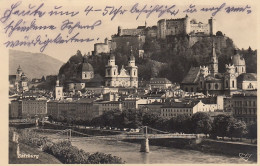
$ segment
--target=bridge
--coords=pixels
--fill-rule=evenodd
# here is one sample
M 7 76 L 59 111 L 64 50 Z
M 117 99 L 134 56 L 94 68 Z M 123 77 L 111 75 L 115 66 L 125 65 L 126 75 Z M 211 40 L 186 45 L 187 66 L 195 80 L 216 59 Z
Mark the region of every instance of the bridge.
M 95 139 L 114 140 L 121 140 L 134 139 L 138 139 L 142 140 L 141 143 L 141 147 L 140 151 L 143 152 L 149 152 L 149 139 L 153 139 L 172 138 L 193 139 L 198 140 L 205 135 L 197 134 L 185 134 L 171 133 L 155 129 L 148 126 L 144 126 L 140 128 L 138 129 L 140 129 L 138 133 L 129 132 L 125 132 L 121 134 L 116 135 L 96 136 L 91 135 L 83 133 L 70 129 L 68 129 L 62 130 L 55 134 L 55 137 L 51 139 L 66 139 L 72 142 L 79 141 L 79 136 L 81 139 L 80 138 L 81 142 L 83 138 L 87 140 Z

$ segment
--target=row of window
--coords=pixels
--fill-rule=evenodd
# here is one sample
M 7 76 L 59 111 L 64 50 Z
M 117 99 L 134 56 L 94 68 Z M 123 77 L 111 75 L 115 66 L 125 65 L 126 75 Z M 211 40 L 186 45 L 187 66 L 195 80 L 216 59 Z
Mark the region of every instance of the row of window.
M 192 112 L 192 109 L 162 109 L 162 112 Z
M 255 107 L 256 105 L 256 101 L 242 101 L 244 102 L 240 101 L 234 101 L 234 106 L 247 106 L 251 107 L 251 106 Z
M 169 114 L 165 113 L 165 115 L 163 112 L 162 116 L 165 117 L 171 117 L 175 116 L 176 118 L 177 114 L 167 113 Z M 192 116 L 192 114 L 184 114 L 182 115 L 187 115 Z
M 245 109 L 243 110 L 235 110 L 235 114 L 247 114 L 252 115 L 250 114 L 255 115 L 256 115 L 256 109 Z

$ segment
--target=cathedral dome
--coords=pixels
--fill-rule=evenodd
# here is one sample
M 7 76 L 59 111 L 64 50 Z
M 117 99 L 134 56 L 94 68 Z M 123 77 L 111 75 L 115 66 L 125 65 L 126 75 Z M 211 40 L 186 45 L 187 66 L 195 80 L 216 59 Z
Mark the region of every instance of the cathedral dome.
M 86 62 L 84 63 L 83 63 L 82 67 L 82 71 L 94 71 L 93 67 L 90 63 Z
M 257 77 L 256 73 L 244 73 L 242 74 L 237 77 L 237 81 L 239 82 L 246 81 L 257 81 Z
M 242 56 L 237 53 L 238 54 L 233 55 L 232 58 L 232 64 L 234 64 L 236 66 L 245 66 L 245 60 Z

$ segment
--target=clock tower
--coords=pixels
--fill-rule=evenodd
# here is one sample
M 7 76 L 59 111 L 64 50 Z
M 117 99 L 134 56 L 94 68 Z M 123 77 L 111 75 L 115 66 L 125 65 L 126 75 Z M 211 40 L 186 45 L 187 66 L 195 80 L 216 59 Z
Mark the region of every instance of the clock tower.
M 63 87 L 59 85 L 59 80 L 56 81 L 55 94 L 55 100 L 58 100 L 63 99 Z

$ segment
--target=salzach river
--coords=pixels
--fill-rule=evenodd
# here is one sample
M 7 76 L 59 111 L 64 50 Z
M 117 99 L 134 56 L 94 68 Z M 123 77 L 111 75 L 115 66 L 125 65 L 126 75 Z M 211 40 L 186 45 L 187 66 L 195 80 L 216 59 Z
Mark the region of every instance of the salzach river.
M 246 161 L 238 157 L 230 157 L 203 153 L 198 151 L 190 150 L 179 149 L 156 146 L 150 146 L 150 153 L 143 153 L 139 152 L 140 148 L 140 144 L 135 143 L 131 143 L 119 141 L 97 140 L 87 140 L 82 138 L 82 142 L 79 138 L 77 142 L 72 142 L 73 145 L 87 152 L 93 153 L 96 152 L 101 152 L 121 157 L 126 163 L 131 164 L 156 164 L 160 163 L 183 164 L 183 163 L 188 164 L 212 163 L 219 163 L 217 164 L 224 163 L 246 163 L 249 164 L 254 162 Z
M 224 155 L 212 154 L 204 153 L 199 151 L 183 149 L 171 148 L 150 145 L 150 153 L 144 153 L 140 152 L 140 144 L 136 143 L 131 143 L 122 141 L 108 140 L 92 139 L 88 139 L 80 137 L 72 138 L 72 145 L 84 150 L 85 151 L 90 153 L 101 152 L 115 156 L 121 157 L 127 164 L 157 164 L 161 163 L 168 164 L 214 164 L 212 163 L 219 164 L 224 164 L 222 163 L 229 164 L 233 163 L 244 164 L 256 163 L 252 161 L 246 161 L 241 158 L 237 157 L 223 156 Z M 40 135 L 44 135 L 51 139 L 53 138 L 57 138 L 57 136 L 49 133 L 39 132 Z M 57 139 L 53 139 L 57 141 Z

